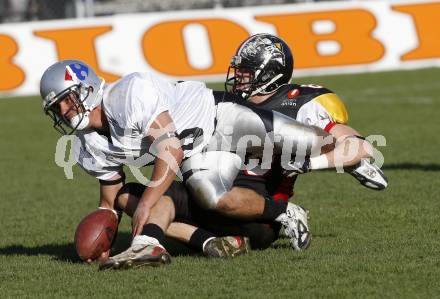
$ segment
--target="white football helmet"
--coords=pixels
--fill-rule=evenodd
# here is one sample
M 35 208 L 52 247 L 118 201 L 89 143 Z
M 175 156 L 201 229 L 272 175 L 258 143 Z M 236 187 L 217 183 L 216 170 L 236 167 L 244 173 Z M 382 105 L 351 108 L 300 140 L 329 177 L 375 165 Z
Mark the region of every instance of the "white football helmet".
M 51 117 L 54 122 L 54 128 L 62 134 L 71 134 L 77 130 L 82 130 L 86 128 L 89 122 L 89 113 L 101 103 L 103 94 L 103 90 L 105 82 L 104 79 L 98 77 L 94 70 L 84 62 L 77 60 L 65 60 L 56 63 L 49 67 L 44 73 L 40 82 L 40 93 L 43 100 L 43 109 L 45 113 Z M 58 103 L 72 93 L 74 100 L 74 106 L 70 109 L 75 109 L 79 112 L 70 121 L 66 117 L 67 113 L 61 114 Z

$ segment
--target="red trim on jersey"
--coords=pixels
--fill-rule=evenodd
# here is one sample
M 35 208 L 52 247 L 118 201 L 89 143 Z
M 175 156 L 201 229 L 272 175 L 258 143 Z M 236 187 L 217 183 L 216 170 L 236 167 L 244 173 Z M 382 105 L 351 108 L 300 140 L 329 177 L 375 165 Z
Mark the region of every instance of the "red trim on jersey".
M 327 133 L 328 132 L 338 123 L 330 121 L 325 127 L 324 129 Z

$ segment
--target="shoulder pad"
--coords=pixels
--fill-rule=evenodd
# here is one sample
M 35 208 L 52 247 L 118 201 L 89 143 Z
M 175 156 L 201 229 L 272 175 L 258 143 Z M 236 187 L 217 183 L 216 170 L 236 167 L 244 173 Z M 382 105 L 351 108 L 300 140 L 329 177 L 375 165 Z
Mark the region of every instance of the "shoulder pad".
M 322 86 L 314 84 L 305 84 L 297 85 L 299 84 L 294 84 L 293 87 L 297 89 L 302 93 L 300 94 L 311 94 L 318 95 L 326 93 L 332 93 L 332 91 Z
M 336 123 L 344 124 L 348 123 L 348 113 L 344 104 L 340 98 L 336 94 L 332 93 L 324 93 L 314 98 L 314 102 L 315 101 L 323 106 L 327 111 Z

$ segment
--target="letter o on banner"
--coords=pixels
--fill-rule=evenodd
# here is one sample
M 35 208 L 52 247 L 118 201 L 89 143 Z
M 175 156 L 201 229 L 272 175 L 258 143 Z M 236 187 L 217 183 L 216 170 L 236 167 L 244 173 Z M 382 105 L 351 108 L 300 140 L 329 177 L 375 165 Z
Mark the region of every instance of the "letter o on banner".
M 170 21 L 157 24 L 150 28 L 144 35 L 142 41 L 142 46 L 145 59 L 150 66 L 158 71 L 171 76 L 189 76 L 200 75 L 225 74 L 231 58 L 242 41 L 248 37 L 249 33 L 240 25 L 228 20 L 220 19 L 193 19 L 189 20 Z M 203 26 L 207 34 L 211 56 L 211 64 L 203 68 L 192 65 L 189 58 L 188 48 L 186 45 L 184 30 L 186 26 L 195 24 Z M 190 48 L 194 49 L 193 44 Z

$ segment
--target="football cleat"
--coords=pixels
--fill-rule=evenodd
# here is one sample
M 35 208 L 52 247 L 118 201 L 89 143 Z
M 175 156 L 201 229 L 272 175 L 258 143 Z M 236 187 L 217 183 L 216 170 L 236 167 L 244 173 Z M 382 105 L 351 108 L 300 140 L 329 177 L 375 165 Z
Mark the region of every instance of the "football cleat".
M 285 235 L 289 237 L 291 245 L 295 250 L 300 251 L 306 250 L 310 245 L 312 237 L 311 233 L 308 226 L 308 213 L 305 209 L 298 205 L 289 202 L 287 206 L 286 212 L 278 216 L 275 220 L 283 225 Z
M 161 244 L 157 240 L 157 239 L 146 236 L 138 236 L 134 238 L 131 246 L 125 251 L 110 258 L 99 266 L 99 270 L 115 269 L 125 269 L 136 268 L 144 266 L 159 266 L 171 263 L 171 258 L 169 254 Z
M 216 237 L 209 240 L 207 242 L 203 248 L 203 252 L 206 256 L 211 257 L 219 257 L 223 258 L 234 257 L 240 255 L 247 254 L 250 250 L 250 242 L 249 238 L 245 237 L 231 236 L 224 237 Z
M 356 165 L 354 169 L 349 172 L 352 176 L 356 178 L 362 185 L 368 188 L 376 190 L 382 190 L 386 188 L 388 184 L 388 179 L 384 174 L 381 169 L 374 164 L 370 163 L 367 159 L 363 159 L 358 165 Z

